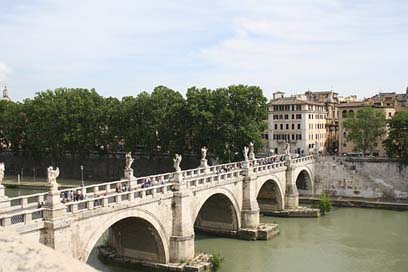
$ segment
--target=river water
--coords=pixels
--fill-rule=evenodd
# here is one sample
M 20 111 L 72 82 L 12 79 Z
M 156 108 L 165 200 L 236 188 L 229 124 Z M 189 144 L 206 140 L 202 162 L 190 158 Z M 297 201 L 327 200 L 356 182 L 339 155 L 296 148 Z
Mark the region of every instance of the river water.
M 288 271 L 339 272 L 365 272 L 408 272 L 408 211 L 394 211 L 371 209 L 345 208 L 334 208 L 329 214 L 319 218 L 288 218 L 262 217 L 261 222 L 277 222 L 280 227 L 280 234 L 268 241 L 246 241 L 202 235 L 196 235 L 196 252 L 219 252 L 224 259 L 220 272 L 256 272 L 277 271 L 284 272 Z M 88 260 L 88 264 L 102 271 L 108 272 L 131 271 L 135 270 L 104 264 L 98 259 L 95 248 Z M 15 189 L 6 189 L 6 195 L 11 197 L 41 192 L 43 190 Z
M 220 272 L 262 272 L 277 271 L 284 272 L 288 271 L 339 272 L 377 272 L 408 272 L 408 212 L 351 208 L 336 208 L 331 212 L 320 218 L 284 218 L 262 217 L 261 222 L 277 222 L 280 227 L 280 234 L 268 241 L 246 241 L 200 235 L 196 237 L 196 252 L 219 252 L 224 259 Z M 102 264 L 97 257 L 95 249 L 89 258 L 88 263 L 98 269 L 107 272 L 136 271 L 129 269 Z

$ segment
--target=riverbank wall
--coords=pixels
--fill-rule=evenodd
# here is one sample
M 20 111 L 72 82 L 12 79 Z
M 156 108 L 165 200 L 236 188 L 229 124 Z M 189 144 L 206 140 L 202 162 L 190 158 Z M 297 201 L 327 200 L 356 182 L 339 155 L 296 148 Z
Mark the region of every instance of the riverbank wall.
M 387 201 L 378 199 L 368 199 L 358 198 L 332 197 L 331 200 L 333 206 L 342 207 L 366 208 L 384 209 L 389 210 L 408 211 L 408 201 L 406 202 Z M 299 198 L 299 204 L 311 204 L 318 207 L 320 201 L 320 197 L 303 196 Z
M 60 171 L 59 178 L 81 180 L 81 165 L 83 165 L 83 177 L 85 180 L 102 182 L 120 179 L 123 175 L 123 171 L 125 164 L 125 152 L 121 152 L 106 154 L 101 154 L 93 153 L 84 159 L 67 154 L 58 159 L 53 159 L 51 154 L 44 154 L 39 158 L 32 158 L 21 152 L 2 151 L 0 154 L 0 162 L 4 162 L 6 166 L 6 176 L 13 177 L 16 181 L 18 174 L 23 181 L 34 181 L 34 176 L 37 178 L 47 178 L 47 168 L 50 166 L 59 167 Z M 135 160 L 132 166 L 135 177 L 164 173 L 174 171 L 173 164 L 173 158 L 170 154 L 164 153 L 160 153 L 151 155 L 139 152 L 132 154 Z M 194 168 L 200 165 L 200 158 L 192 154 L 184 154 L 181 164 L 182 169 Z
M 374 199 L 380 199 L 392 202 L 403 200 L 408 200 L 408 166 L 402 166 L 399 162 L 387 159 L 367 158 L 355 158 L 357 159 L 327 156 L 322 156 L 316 161 L 315 170 L 315 176 L 314 195 L 320 195 L 323 191 L 334 197 L 358 198 L 371 200 Z

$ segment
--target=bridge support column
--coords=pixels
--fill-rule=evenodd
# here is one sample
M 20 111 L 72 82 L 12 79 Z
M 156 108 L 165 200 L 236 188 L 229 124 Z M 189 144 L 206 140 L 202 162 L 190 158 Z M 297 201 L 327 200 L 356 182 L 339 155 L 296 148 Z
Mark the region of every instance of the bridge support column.
M 46 210 L 44 211 L 45 227 L 44 244 L 61 252 L 67 253 L 72 256 L 70 241 L 66 236 L 67 230 L 70 224 L 66 217 L 66 206 L 61 203 L 61 197 L 59 192 L 55 191 L 49 190 L 47 197 Z
M 241 228 L 256 229 L 259 225 L 259 217 L 260 211 L 256 197 L 256 182 L 257 176 L 251 173 L 251 169 L 247 168 L 247 174 L 243 182 L 243 203 L 241 215 Z
M 293 209 L 298 208 L 299 204 L 299 195 L 296 184 L 296 180 L 293 179 L 297 178 L 293 176 L 294 173 L 294 169 L 290 158 L 288 159 L 287 160 L 286 179 L 285 198 L 285 209 Z
M 179 190 L 174 193 L 172 206 L 173 216 L 173 222 L 172 235 L 170 238 L 170 262 L 178 262 L 182 260 L 188 260 L 194 258 L 195 253 L 194 242 L 194 229 L 191 214 L 191 209 L 192 205 L 191 201 L 192 197 L 192 192 L 186 188 L 185 184 L 180 173 L 175 172 L 175 179 L 177 183 L 176 190 Z
M 5 194 L 5 187 L 1 184 L 1 180 L 0 179 L 0 209 L 2 208 L 6 208 L 10 206 L 10 202 L 1 202 L 1 201 L 5 201 L 8 197 Z

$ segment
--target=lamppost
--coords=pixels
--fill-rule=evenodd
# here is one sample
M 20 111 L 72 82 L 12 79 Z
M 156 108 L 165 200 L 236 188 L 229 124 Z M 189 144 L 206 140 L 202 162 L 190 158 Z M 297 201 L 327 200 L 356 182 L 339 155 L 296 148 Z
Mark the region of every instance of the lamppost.
M 81 186 L 84 187 L 84 185 L 83 172 L 84 166 L 82 165 L 80 166 L 81 172 Z

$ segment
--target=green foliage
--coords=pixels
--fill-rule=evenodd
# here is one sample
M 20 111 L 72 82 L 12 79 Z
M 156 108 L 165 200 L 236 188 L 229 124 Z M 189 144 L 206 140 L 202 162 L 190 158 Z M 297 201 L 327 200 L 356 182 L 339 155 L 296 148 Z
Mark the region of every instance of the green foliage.
M 191 141 L 191 147 L 197 154 L 202 146 L 207 146 L 212 154 L 224 161 L 233 160 L 242 158 L 242 148 L 252 141 L 255 145 L 255 149 L 261 148 L 263 144 L 262 142 L 261 133 L 266 127 L 267 112 L 266 99 L 262 94 L 262 90 L 258 87 L 250 86 L 239 85 L 226 88 L 220 88 L 213 91 L 205 88 L 199 89 L 192 87 L 187 92 L 187 100 L 188 128 Z
M 261 133 L 266 126 L 267 113 L 266 100 L 259 87 L 238 85 L 214 90 L 190 88 L 185 98 L 178 92 L 163 86 L 156 87 L 151 94 L 143 92 L 134 97 L 125 97 L 120 100 L 111 97 L 107 98 L 102 97 L 93 89 L 74 89 L 62 88 L 37 93 L 33 99 L 27 99 L 22 103 L 0 101 L 0 148 L 10 148 L 14 150 L 23 150 L 38 155 L 45 151 L 50 151 L 56 158 L 65 152 L 85 157 L 91 152 L 114 152 L 120 150 L 132 151 L 141 146 L 145 152 L 152 153 L 157 151 L 175 153 L 190 151 L 200 154 L 201 147 L 206 146 L 210 149 L 209 154 L 224 160 L 242 158 L 242 147 L 252 141 L 258 150 L 262 145 Z
M 214 271 L 218 271 L 221 266 L 222 262 L 223 264 L 224 259 L 221 255 L 221 254 L 217 252 L 213 252 L 210 259 Z
M 350 117 L 343 122 L 344 126 L 348 131 L 347 139 L 352 141 L 355 145 L 355 151 L 362 151 L 365 155 L 367 151 L 372 151 L 375 142 L 382 136 L 386 133 L 386 122 L 384 113 L 381 110 L 370 107 L 365 107 L 355 113 L 348 116 Z
M 323 215 L 331 210 L 332 206 L 331 200 L 328 194 L 327 194 L 323 192 L 320 197 L 319 205 L 320 211 Z
M 400 159 L 403 163 L 408 164 L 408 112 L 399 112 L 390 120 L 389 125 L 389 131 L 388 138 L 384 142 L 385 148 L 389 156 L 396 157 Z

